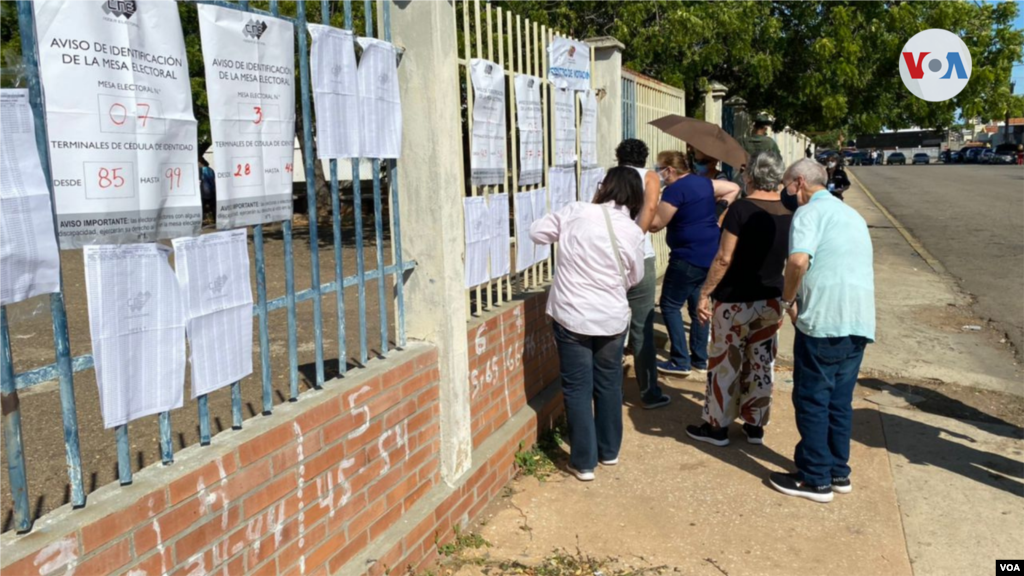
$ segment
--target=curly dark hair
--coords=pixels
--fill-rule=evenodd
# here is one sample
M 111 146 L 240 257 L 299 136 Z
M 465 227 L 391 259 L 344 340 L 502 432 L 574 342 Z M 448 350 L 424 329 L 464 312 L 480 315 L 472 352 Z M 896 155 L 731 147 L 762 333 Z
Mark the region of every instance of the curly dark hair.
M 601 204 L 611 201 L 618 205 L 628 207 L 631 218 L 635 219 L 643 205 L 644 199 L 644 184 L 636 170 L 631 167 L 620 166 L 610 169 L 604 178 L 600 188 L 593 201 L 594 204 Z
M 617 161 L 621 165 L 644 168 L 646 165 L 649 154 L 649 150 L 646 144 L 642 140 L 631 138 L 622 141 L 615 150 Z

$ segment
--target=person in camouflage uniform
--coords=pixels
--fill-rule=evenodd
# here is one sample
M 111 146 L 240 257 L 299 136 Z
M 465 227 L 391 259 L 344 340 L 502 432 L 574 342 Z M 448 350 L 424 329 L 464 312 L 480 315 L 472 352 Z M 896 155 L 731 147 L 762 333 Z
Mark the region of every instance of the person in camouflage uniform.
M 754 157 L 757 153 L 770 150 L 781 157 L 781 153 L 774 139 L 767 135 L 768 128 L 773 124 L 773 118 L 764 112 L 760 112 L 756 116 L 751 134 L 739 138 L 738 141 L 747 153 L 749 158 Z M 740 184 L 742 190 L 741 195 L 746 198 L 745 180 L 739 171 L 733 174 L 736 183 Z

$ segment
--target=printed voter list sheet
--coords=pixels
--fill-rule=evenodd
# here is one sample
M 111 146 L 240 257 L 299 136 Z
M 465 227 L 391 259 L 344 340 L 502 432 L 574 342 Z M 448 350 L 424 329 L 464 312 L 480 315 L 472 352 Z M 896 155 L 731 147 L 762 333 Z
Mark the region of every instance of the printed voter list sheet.
M 576 160 L 575 98 L 573 90 L 561 88 L 553 88 L 552 92 L 554 96 L 554 165 L 559 166 L 573 165 Z
M 517 126 L 519 133 L 519 158 L 520 172 L 518 186 L 527 186 L 541 183 L 543 178 L 544 164 L 543 121 L 540 88 L 542 83 L 539 77 L 520 74 L 516 74 L 514 82 L 517 118 Z
M 316 116 L 316 131 L 318 158 L 323 159 L 359 158 L 359 109 L 357 67 L 352 32 L 323 25 L 311 23 L 307 25 L 312 38 L 311 57 L 311 70 Z
M 533 211 L 533 222 L 542 218 L 549 212 L 547 205 L 548 198 L 547 189 L 543 188 L 532 191 Z M 535 245 L 534 254 L 534 263 L 543 262 L 549 258 L 551 251 L 551 244 L 544 244 L 542 245 Z
M 198 10 L 207 86 L 216 178 L 217 229 L 225 229 L 288 220 L 292 215 L 292 187 L 294 167 L 295 115 L 294 28 L 291 22 L 269 16 L 200 3 Z
M 516 239 L 516 272 L 522 272 L 535 263 L 534 253 L 535 245 L 529 235 L 531 227 L 534 221 L 534 191 L 515 193 L 514 200 Z
M 2 89 L 0 93 L 0 191 L 0 304 L 5 305 L 25 300 L 37 295 L 56 292 L 60 290 L 59 255 L 54 230 L 51 203 L 36 144 L 33 116 L 26 89 Z
M 497 63 L 482 59 L 471 59 L 470 69 L 473 91 L 473 124 L 470 144 L 471 154 L 471 182 L 475 186 L 504 184 L 506 173 L 506 146 L 505 91 L 504 71 Z
M 66 249 L 88 245 L 144 242 L 198 234 L 201 224 L 197 138 L 187 57 L 176 1 L 119 2 L 40 0 L 31 3 L 36 17 L 40 73 L 44 90 L 53 187 L 60 247 Z
M 84 254 L 89 321 L 101 408 L 105 428 L 111 428 L 141 417 L 182 407 L 185 366 L 185 319 L 178 282 L 168 260 L 171 249 L 160 244 L 137 244 L 133 245 L 95 245 L 85 247 Z
M 550 169 L 551 212 L 556 212 L 576 201 L 576 171 L 574 167 L 555 167 Z
M 182 294 L 190 347 L 192 375 L 192 398 L 208 393 L 237 381 L 252 373 L 253 332 L 252 295 L 246 230 L 240 229 L 174 240 L 175 270 Z
M 490 261 L 491 279 L 495 279 L 510 273 L 510 256 L 511 238 L 509 224 L 509 196 L 506 192 L 499 194 L 493 194 L 489 196 L 489 213 L 490 221 L 489 225 L 491 234 L 490 243 Z
M 581 169 L 579 188 L 579 198 L 581 202 L 592 203 L 595 195 L 596 195 L 605 176 L 605 169 L 601 167 Z
M 397 50 L 392 44 L 376 39 L 359 37 L 357 41 L 362 49 L 357 71 L 359 87 L 360 113 L 361 122 L 360 131 L 360 155 L 365 158 L 382 158 L 396 159 L 400 157 L 402 141 L 402 114 L 397 71 Z
M 597 166 L 598 162 L 597 153 L 597 102 L 594 91 L 588 89 L 579 93 L 581 115 L 580 126 L 580 162 L 583 167 Z
M 490 248 L 490 215 L 485 196 L 464 198 L 465 240 L 466 244 L 465 261 L 465 286 L 469 288 L 479 285 L 489 280 L 488 267 L 488 260 Z

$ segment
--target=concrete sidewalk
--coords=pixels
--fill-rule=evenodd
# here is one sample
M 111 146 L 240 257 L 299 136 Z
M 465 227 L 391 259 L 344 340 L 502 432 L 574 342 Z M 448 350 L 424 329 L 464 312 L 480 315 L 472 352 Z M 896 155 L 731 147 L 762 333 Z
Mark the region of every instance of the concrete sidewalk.
M 968 298 L 950 280 L 930 268 L 855 183 L 846 199 L 868 222 L 874 240 L 879 342 L 869 347 L 856 396 L 852 459 L 854 492 L 825 505 L 779 495 L 764 481 L 771 470 L 793 470 L 792 450 L 798 440 L 790 397 L 791 375 L 778 370 L 772 420 L 764 446 L 750 446 L 735 425 L 729 447 L 719 448 L 693 441 L 684 434 L 685 425 L 699 422 L 705 383 L 699 379 L 668 379 L 666 389 L 674 403 L 654 412 L 639 408 L 635 380 L 625 381 L 624 440 L 620 466 L 598 469 L 596 481 L 585 485 L 563 474 L 542 483 L 526 477 L 513 482 L 513 495 L 494 503 L 477 530 L 493 545 L 485 554 L 499 560 L 539 561 L 556 548 L 615 558 L 619 567 L 669 566 L 689 575 L 938 575 L 989 574 L 996 558 L 1024 558 L 1024 450 L 1019 417 L 995 416 L 1024 414 L 1020 372 L 1010 352 L 990 330 L 964 331 L 961 326 L 975 324 Z M 794 334 L 788 321 L 780 340 L 781 362 L 787 364 Z M 557 460 L 564 470 L 565 453 Z

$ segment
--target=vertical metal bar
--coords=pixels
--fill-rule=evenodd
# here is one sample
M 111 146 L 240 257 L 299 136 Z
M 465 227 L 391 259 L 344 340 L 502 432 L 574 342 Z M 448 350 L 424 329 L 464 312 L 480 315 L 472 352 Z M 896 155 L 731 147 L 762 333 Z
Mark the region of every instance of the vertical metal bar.
M 359 320 L 360 363 L 364 365 L 367 361 L 366 303 L 366 291 L 365 262 L 363 244 L 363 230 L 361 192 L 361 180 L 359 172 L 359 159 L 352 159 L 353 183 L 353 200 L 356 240 L 357 288 L 358 292 Z
M 513 164 L 512 185 L 511 189 L 507 190 L 510 200 L 518 189 L 518 174 L 520 167 L 518 163 L 518 132 L 515 128 L 516 117 L 513 112 L 517 115 L 518 111 L 516 107 L 514 79 L 517 70 L 513 47 L 514 35 L 513 20 L 511 11 L 506 11 L 506 25 L 508 49 L 508 67 L 510 74 L 511 100 L 510 113 L 510 125 L 513 129 L 513 136 L 512 140 L 513 146 L 512 160 Z M 510 267 L 510 273 L 504 276 L 506 292 L 504 301 L 512 301 L 512 280 Z M 505 227 L 509 225 L 508 219 L 510 215 L 506 214 L 503 220 Z
M 257 292 L 258 328 L 260 347 L 263 415 L 271 415 L 273 406 L 273 401 L 271 379 L 271 370 L 267 297 L 265 267 L 263 225 L 256 225 L 253 230 Z
M 335 279 L 338 287 L 335 293 L 336 299 L 336 312 L 338 347 L 339 373 L 343 375 L 347 370 L 344 290 L 343 283 L 343 249 L 341 223 L 342 210 L 340 200 L 340 194 L 337 170 L 337 160 L 331 159 L 329 163 L 330 176 L 331 180 L 332 208 L 333 240 L 335 255 Z
M 352 0 L 344 0 L 343 4 L 344 12 L 344 25 L 346 29 L 351 30 L 353 29 L 352 2 Z
M 461 4 L 462 8 L 463 42 L 463 46 L 465 65 L 465 82 L 466 98 L 465 105 L 467 108 L 467 133 L 472 134 L 473 114 L 473 99 L 474 95 L 473 90 L 471 73 L 472 43 L 470 32 L 469 0 L 463 0 Z M 465 292 L 466 298 L 466 309 L 472 316 L 472 288 L 467 288 Z M 470 196 L 476 196 L 476 187 L 472 185 L 472 180 L 470 180 Z M 460 193 L 465 195 L 464 186 Z
M 197 397 L 199 421 L 200 435 L 200 445 L 205 446 L 209 445 L 211 440 L 210 425 L 208 402 L 208 394 L 203 394 Z
M 487 59 L 494 62 L 492 15 L 493 7 L 489 1 L 486 5 L 487 47 Z M 486 303 L 487 309 L 493 309 L 493 304 L 492 285 L 490 269 L 490 260 L 488 257 L 487 278 L 485 285 Z M 485 197 L 490 195 L 494 190 L 494 185 L 490 185 L 483 188 L 483 193 Z M 486 198 L 484 202 L 489 202 Z
M 331 3 L 329 0 L 321 0 L 321 22 L 326 25 L 330 25 Z
M 162 464 L 167 465 L 174 463 L 173 450 L 173 442 L 172 444 L 170 413 L 168 410 L 159 414 L 160 445 Z
M 324 378 L 323 336 L 319 249 L 317 200 L 314 164 L 317 160 L 313 152 L 312 120 L 308 40 L 306 26 L 305 2 L 296 2 L 296 15 L 298 34 L 301 106 L 303 121 L 303 136 L 306 152 L 303 158 L 306 182 L 308 223 L 311 265 L 311 288 L 313 292 L 313 315 L 316 374 L 314 388 L 322 388 Z
M 377 280 L 378 290 L 378 302 L 380 322 L 381 353 L 385 355 L 388 351 L 387 307 L 385 303 L 385 288 L 387 276 L 384 272 L 383 241 L 382 207 L 380 173 L 380 162 L 377 158 L 372 163 L 374 206 L 376 257 L 377 270 L 380 274 Z
M 130 458 L 130 451 L 128 431 L 128 424 L 116 426 L 115 430 L 118 460 L 118 472 L 120 485 L 124 486 L 132 484 L 132 470 Z
M 373 30 L 373 17 L 372 0 L 365 0 L 364 3 L 365 31 L 366 37 L 375 37 Z
M 74 508 L 84 506 L 86 501 L 82 476 L 78 425 L 69 339 L 63 289 L 63 277 L 60 273 L 60 291 L 50 295 L 50 306 L 53 328 L 55 355 L 59 378 L 59 390 L 68 474 L 71 487 L 71 502 Z M 52 183 L 45 116 L 36 50 L 36 35 L 32 5 L 28 0 L 17 0 L 17 6 L 23 63 L 25 67 L 30 101 L 34 115 L 34 125 L 37 147 L 46 181 Z M 52 207 L 57 205 L 51 183 L 48 185 Z M 59 229 L 54 212 L 53 217 L 55 231 Z
M 516 23 L 518 35 L 518 41 L 517 45 L 520 67 L 526 74 L 535 75 L 535 72 L 532 67 L 532 56 L 529 49 L 525 49 L 525 69 L 522 68 L 524 61 L 523 57 L 526 40 L 523 34 L 523 24 L 521 15 L 516 15 Z M 522 284 L 524 290 L 530 288 L 531 267 L 527 267 L 523 269 Z M 542 108 L 546 105 L 546 100 L 543 79 L 541 86 Z M 517 251 L 518 253 L 518 243 L 523 240 L 516 235 Z M 550 135 L 551 130 L 544 130 L 544 133 Z M 526 29 L 529 29 L 529 20 L 526 21 Z M 516 203 L 520 199 L 516 197 Z
M 242 403 L 240 382 L 236 381 L 231 386 L 232 412 L 232 429 L 239 430 L 243 428 Z
M 392 219 L 392 242 L 393 260 L 397 266 L 398 271 L 395 275 L 395 286 L 397 306 L 396 331 L 398 348 L 404 347 L 406 343 L 405 326 L 404 291 L 404 260 L 402 251 L 397 166 L 397 161 L 392 159 L 387 161 L 389 172 L 389 182 L 392 192 L 390 211 Z M 391 42 L 390 1 L 385 0 L 383 4 L 383 27 L 385 40 Z
M 2 391 L 2 421 L 9 476 L 10 490 L 12 495 L 14 512 L 14 529 L 19 533 L 29 532 L 33 524 L 30 513 L 27 485 L 27 481 L 21 429 L 20 403 L 14 380 L 13 362 L 10 345 L 6 306 L 0 308 L 0 346 L 3 350 L 0 354 L 0 391 Z

